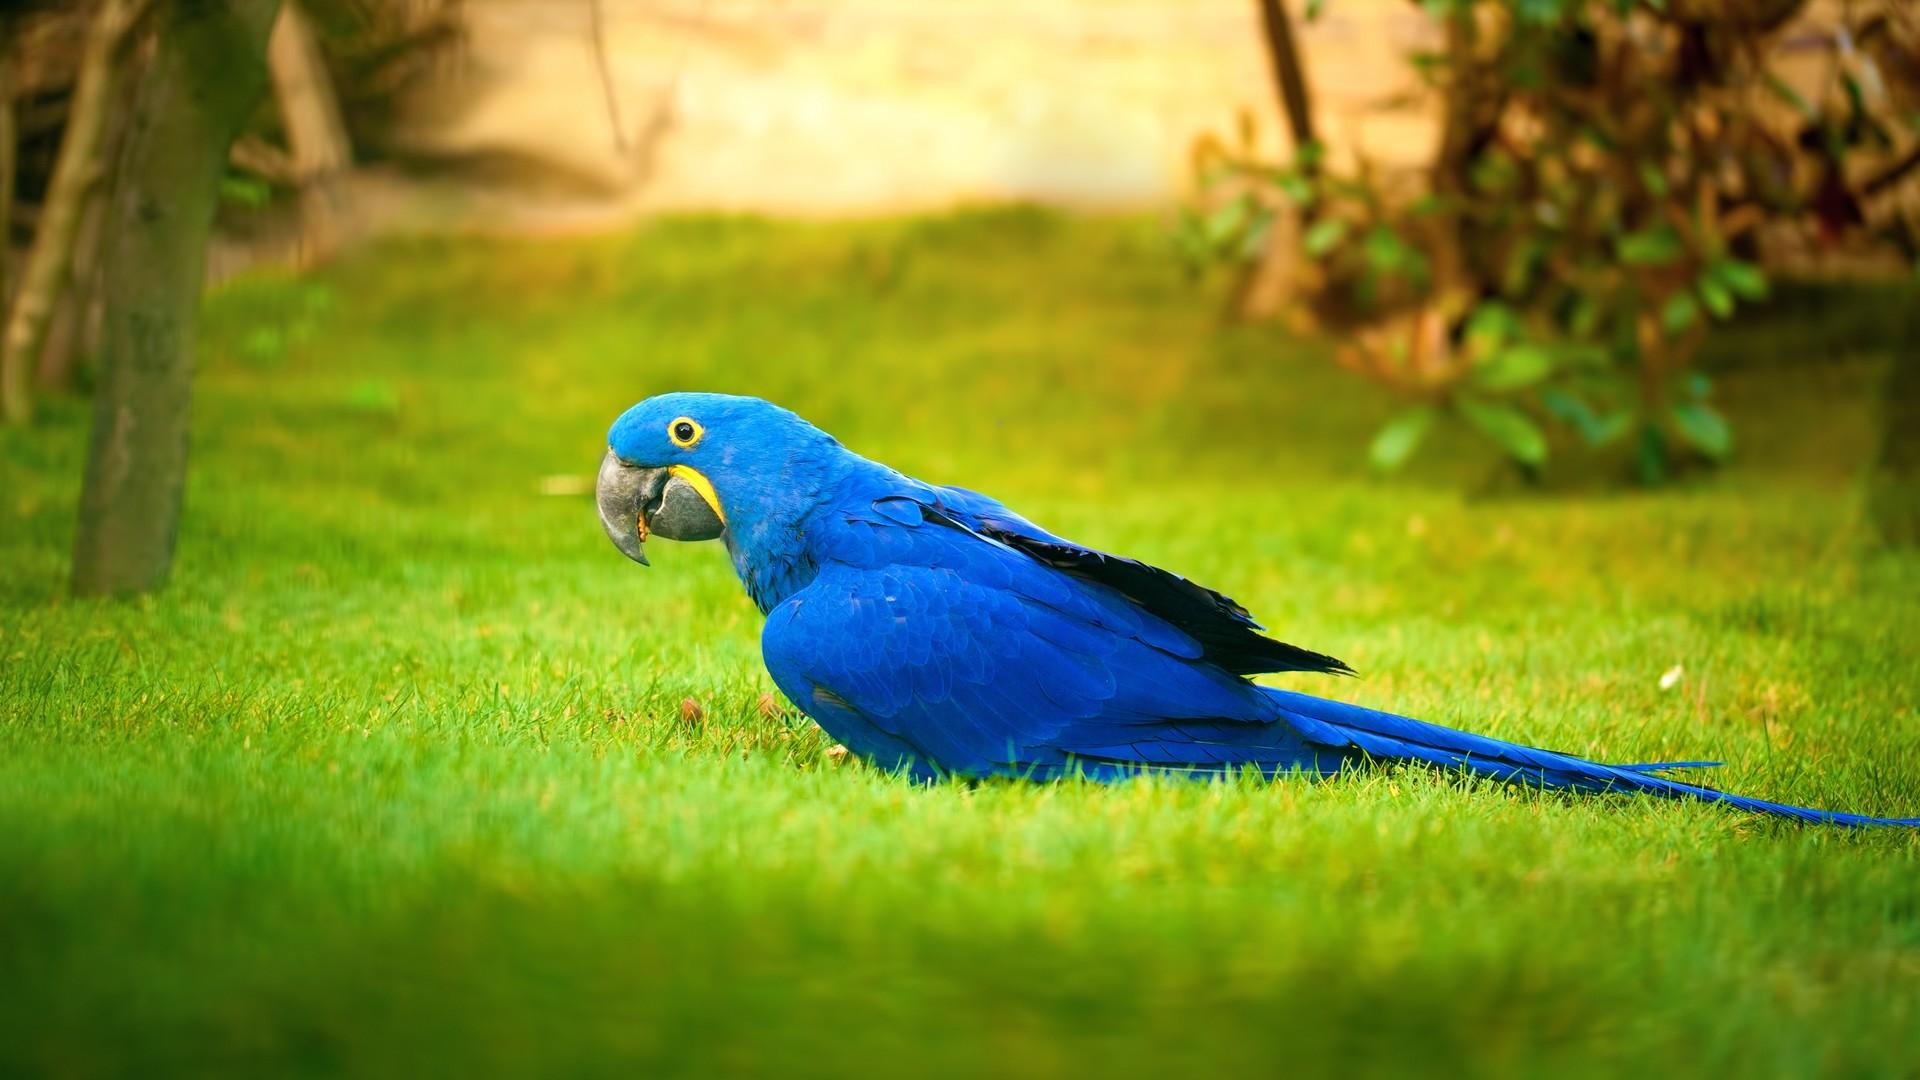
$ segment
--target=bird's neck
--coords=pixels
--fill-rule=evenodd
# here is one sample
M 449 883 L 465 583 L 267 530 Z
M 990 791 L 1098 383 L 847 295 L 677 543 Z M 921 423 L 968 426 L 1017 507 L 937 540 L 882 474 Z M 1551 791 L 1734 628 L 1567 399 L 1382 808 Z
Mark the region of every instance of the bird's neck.
M 730 528 L 726 536 L 726 542 L 738 576 L 747 593 L 764 616 L 810 582 L 818 569 L 800 545 L 782 543 L 779 538 L 758 537 L 750 539 L 743 538 L 739 532 Z
M 813 516 L 828 509 L 842 480 L 864 461 L 843 451 L 837 454 L 796 456 L 788 459 L 760 494 L 737 512 L 729 511 L 724 540 L 744 589 L 764 615 L 811 582 L 818 568 L 808 546 L 808 526 Z

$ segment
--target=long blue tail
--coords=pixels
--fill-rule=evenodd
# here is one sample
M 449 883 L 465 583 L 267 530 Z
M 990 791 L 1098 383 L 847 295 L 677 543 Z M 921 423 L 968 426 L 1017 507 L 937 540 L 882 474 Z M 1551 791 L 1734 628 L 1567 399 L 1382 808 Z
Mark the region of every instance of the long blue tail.
M 1584 791 L 1628 791 L 1678 799 L 1694 799 L 1807 822 L 1847 826 L 1920 826 L 1920 818 L 1882 818 L 1795 806 L 1740 796 L 1653 775 L 1661 769 L 1713 766 L 1713 762 L 1679 762 L 1626 765 L 1610 765 L 1473 734 L 1362 707 L 1283 690 L 1264 688 L 1290 724 L 1311 742 L 1350 752 L 1358 751 L 1377 759 L 1420 761 L 1508 781 Z

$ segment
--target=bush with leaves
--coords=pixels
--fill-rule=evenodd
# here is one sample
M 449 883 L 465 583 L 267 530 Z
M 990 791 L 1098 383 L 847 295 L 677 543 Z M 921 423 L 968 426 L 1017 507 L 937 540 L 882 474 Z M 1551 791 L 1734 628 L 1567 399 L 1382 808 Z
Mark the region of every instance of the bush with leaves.
M 1203 200 L 1183 214 L 1176 237 L 1195 266 L 1259 258 L 1280 215 L 1297 215 L 1299 254 L 1295 296 L 1320 327 L 1345 338 L 1340 361 L 1412 400 L 1373 440 L 1372 463 L 1389 470 L 1409 459 L 1438 415 L 1453 414 L 1492 440 L 1525 470 L 1538 470 L 1549 456 L 1548 424 L 1564 427 L 1594 448 L 1633 437 L 1638 475 L 1657 482 L 1686 460 L 1718 460 L 1732 451 L 1733 435 L 1692 362 L 1708 326 L 1767 294 L 1768 281 L 1757 261 L 1759 230 L 1796 222 L 1827 243 L 1872 227 L 1914 258 L 1920 229 L 1908 202 L 1885 198 L 1920 166 L 1920 14 L 1903 0 L 1854 3 L 1845 22 L 1811 36 L 1826 55 L 1823 92 L 1809 100 L 1774 71 L 1806 0 L 1426 0 L 1421 6 L 1439 25 L 1445 46 L 1410 59 L 1445 106 L 1438 150 L 1425 177 L 1398 190 L 1365 162 L 1341 172 L 1310 142 L 1285 164 L 1261 159 L 1246 121 L 1234 145 L 1207 135 L 1194 147 Z

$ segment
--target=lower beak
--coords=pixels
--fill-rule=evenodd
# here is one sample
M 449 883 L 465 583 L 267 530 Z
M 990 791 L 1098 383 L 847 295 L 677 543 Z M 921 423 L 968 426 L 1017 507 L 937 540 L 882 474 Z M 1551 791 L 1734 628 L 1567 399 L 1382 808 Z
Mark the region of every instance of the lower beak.
M 718 538 L 725 525 L 703 495 L 693 485 L 664 468 L 629 465 L 609 449 L 601 464 L 596 485 L 597 508 L 603 528 L 619 552 L 645 566 L 644 542 L 651 534 L 685 542 Z

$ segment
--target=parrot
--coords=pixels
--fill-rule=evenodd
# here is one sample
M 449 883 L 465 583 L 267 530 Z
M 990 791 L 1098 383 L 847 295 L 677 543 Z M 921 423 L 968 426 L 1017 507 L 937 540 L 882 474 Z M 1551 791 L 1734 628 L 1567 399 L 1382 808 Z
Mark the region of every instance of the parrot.
M 1168 570 L 1065 540 L 975 490 L 929 484 L 859 455 L 793 412 L 760 398 L 676 391 L 646 398 L 614 420 L 595 485 L 600 524 L 619 552 L 645 566 L 645 540 L 722 541 L 747 595 L 764 616 L 760 645 L 766 669 L 783 696 L 839 743 L 870 764 L 925 782 L 1010 779 L 1116 781 L 1151 773 L 1222 779 L 1245 773 L 1326 777 L 1377 763 L 1419 763 L 1507 782 L 1583 792 L 1623 792 L 1707 802 L 1814 824 L 1920 826 L 1920 818 L 1882 818 L 1776 803 L 1669 778 L 1665 772 L 1717 765 L 1703 761 L 1607 764 L 1255 682 L 1253 675 L 1290 672 L 1354 675 L 1341 659 L 1267 637 L 1245 606 Z

